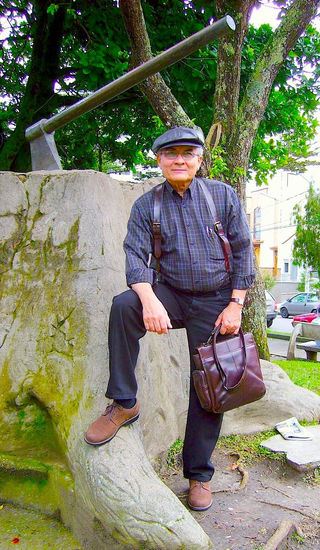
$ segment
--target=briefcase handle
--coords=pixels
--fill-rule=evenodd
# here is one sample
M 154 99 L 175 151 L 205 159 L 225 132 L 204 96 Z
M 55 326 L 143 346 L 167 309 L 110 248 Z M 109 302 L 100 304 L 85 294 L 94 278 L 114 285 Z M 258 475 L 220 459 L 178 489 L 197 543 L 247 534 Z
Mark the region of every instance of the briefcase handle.
M 243 371 L 239 380 L 235 385 L 231 386 L 227 386 L 227 377 L 219 360 L 217 354 L 216 348 L 216 344 L 217 336 L 219 335 L 222 324 L 221 323 L 216 327 L 214 328 L 210 335 L 206 345 L 212 345 L 213 354 L 215 361 L 217 367 L 219 371 L 223 386 L 227 391 L 231 391 L 237 388 L 242 383 L 244 378 L 246 375 L 247 358 L 245 340 L 243 331 L 240 327 L 239 331 L 239 335 L 241 339 L 242 346 L 244 359 L 244 363 L 242 367 Z

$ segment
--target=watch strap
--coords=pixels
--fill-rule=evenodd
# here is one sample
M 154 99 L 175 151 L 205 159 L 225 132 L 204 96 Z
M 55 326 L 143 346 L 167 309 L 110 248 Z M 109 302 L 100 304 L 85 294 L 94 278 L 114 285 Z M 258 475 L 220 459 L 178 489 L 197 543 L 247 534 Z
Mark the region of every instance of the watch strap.
M 242 306 L 244 305 L 244 299 L 242 298 L 232 297 L 230 300 L 230 302 L 233 302 L 238 304 Z

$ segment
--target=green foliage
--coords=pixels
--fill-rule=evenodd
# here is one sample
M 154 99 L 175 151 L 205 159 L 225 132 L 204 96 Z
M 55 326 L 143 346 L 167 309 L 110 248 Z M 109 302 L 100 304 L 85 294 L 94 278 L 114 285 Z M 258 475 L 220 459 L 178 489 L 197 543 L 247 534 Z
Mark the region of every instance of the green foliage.
M 297 225 L 295 238 L 293 246 L 293 257 L 298 265 L 303 265 L 307 267 L 311 267 L 318 272 L 320 278 L 320 256 L 319 251 L 320 229 L 320 192 L 315 191 L 311 185 L 310 187 L 306 204 L 302 213 L 299 205 L 296 205 L 294 209 L 294 220 Z
M 304 545 L 305 541 L 305 539 L 306 538 L 302 537 L 296 533 L 293 533 L 291 537 L 292 541 L 297 543 L 299 545 Z
M 298 291 L 303 292 L 305 291 L 305 273 L 303 273 L 301 277 L 301 279 L 298 283 L 297 285 L 297 289 Z
M 304 292 L 306 289 L 306 283 L 305 285 L 306 279 L 306 274 L 302 272 L 301 279 L 297 285 L 297 290 L 301 292 Z M 310 278 L 309 283 L 309 287 L 310 291 L 316 291 L 320 289 L 320 282 L 312 278 Z
M 33 115 L 34 120 L 54 114 L 61 109 L 127 72 L 130 67 L 130 45 L 116 0 L 68 1 L 57 0 L 45 6 L 51 19 L 65 11 L 60 53 L 59 69 L 51 77 L 52 96 L 41 99 Z M 278 74 L 271 92 L 268 106 L 251 151 L 249 171 L 255 171 L 258 182 L 263 182 L 281 166 L 299 171 L 308 163 L 311 142 L 316 130 L 315 112 L 319 99 L 319 71 L 315 70 L 320 60 L 320 34 L 309 26 L 306 32 L 297 42 Z M 125 167 L 132 167 L 140 162 L 150 163 L 149 152 L 153 139 L 162 132 L 164 127 L 140 91 L 136 86 L 58 131 L 55 136 L 64 168 L 92 168 L 106 171 L 109 164 L 117 160 Z M 37 64 L 31 65 L 31 61 L 40 55 L 34 49 L 35 24 L 40 21 L 36 1 L 16 0 L 0 8 L 1 24 L 5 29 L 0 56 L 2 63 L 0 89 L 1 101 L 0 122 L 0 139 L 13 140 L 14 131 L 22 116 L 22 104 L 31 70 L 37 70 Z M 217 43 L 212 43 L 163 71 L 162 76 L 190 118 L 207 133 L 211 125 L 213 112 L 212 99 L 216 83 L 217 61 Z M 171 2 L 146 0 L 142 4 L 154 55 L 203 28 L 214 15 L 215 6 L 209 3 L 175 0 Z M 269 25 L 262 25 L 259 29 L 249 28 L 242 51 L 240 100 L 265 43 L 274 34 Z M 226 179 L 231 183 L 245 174 L 242 165 L 233 169 L 232 175 L 228 171 L 224 150 L 220 147 L 213 154 L 214 165 L 212 171 L 212 176 Z M 51 38 L 44 33 L 44 43 Z
M 47 9 L 47 12 L 52 15 L 54 15 L 58 10 L 59 9 L 59 5 L 57 4 L 50 4 Z
M 232 172 L 227 162 L 227 154 L 224 148 L 219 145 L 212 150 L 211 154 L 212 164 L 210 170 L 210 177 L 216 179 L 221 179 L 227 182 L 232 185 L 237 183 L 239 177 L 244 177 L 244 169 L 241 167 L 235 167 Z
M 319 72 L 317 67 L 320 57 L 320 35 L 310 24 L 304 35 L 300 37 L 295 46 L 282 66 L 275 80 L 265 113 L 252 148 L 250 166 L 256 173 L 256 180 L 258 184 L 266 184 L 269 176 L 275 175 L 276 170 L 281 168 L 296 172 L 304 171 L 309 162 L 309 158 L 312 154 L 310 145 L 315 136 L 318 123 L 314 116 L 315 110 L 319 104 Z M 253 32 L 254 38 L 253 42 L 262 46 L 261 42 L 268 40 L 272 34 L 271 30 L 266 24 Z M 260 52 L 255 45 L 255 56 Z M 308 65 L 308 71 L 302 69 L 304 65 Z
M 318 468 L 304 475 L 303 480 L 310 485 L 314 487 L 320 487 L 320 471 L 319 466 Z
M 181 454 L 183 446 L 183 440 L 179 437 L 170 447 L 167 454 L 166 463 L 168 468 L 176 468 L 178 465 L 178 456 Z
M 276 278 L 271 275 L 271 274 L 268 273 L 262 276 L 262 281 L 264 286 L 266 290 L 271 290 L 274 286 L 276 283 Z

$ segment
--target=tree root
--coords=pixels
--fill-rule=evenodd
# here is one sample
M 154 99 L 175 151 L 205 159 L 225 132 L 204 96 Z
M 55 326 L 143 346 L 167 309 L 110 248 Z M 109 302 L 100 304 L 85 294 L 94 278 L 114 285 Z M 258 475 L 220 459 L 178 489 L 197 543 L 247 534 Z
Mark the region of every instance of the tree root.
M 267 485 L 263 484 L 264 483 L 260 481 L 261 484 L 264 489 L 271 489 L 278 492 L 282 494 L 288 498 L 295 498 L 291 495 L 290 495 L 284 491 L 283 491 L 280 489 L 271 485 Z
M 293 507 L 289 507 L 281 504 L 267 501 L 260 499 L 254 499 L 258 502 L 265 504 L 282 508 L 287 510 L 296 512 L 302 515 L 318 522 L 319 523 L 320 523 L 320 519 L 319 521 L 315 516 L 302 511 L 298 509 Z
M 249 478 L 249 474 L 247 470 L 246 471 L 243 465 L 240 461 L 241 457 L 240 454 L 236 453 L 230 453 L 230 456 L 234 456 L 238 459 L 231 465 L 230 469 L 234 470 L 238 470 L 240 474 L 242 479 L 241 480 L 239 487 L 240 490 L 244 489 L 247 485 L 248 480 Z
M 296 529 L 295 523 L 291 520 L 282 520 L 279 526 L 263 547 L 263 550 L 278 550 L 282 544 Z

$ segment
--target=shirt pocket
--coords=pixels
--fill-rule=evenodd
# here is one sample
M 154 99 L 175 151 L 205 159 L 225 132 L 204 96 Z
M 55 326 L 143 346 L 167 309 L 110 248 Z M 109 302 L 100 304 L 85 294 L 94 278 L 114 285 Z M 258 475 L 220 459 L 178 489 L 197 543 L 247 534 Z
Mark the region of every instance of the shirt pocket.
M 224 255 L 221 243 L 219 238 L 215 232 L 213 232 L 213 236 L 212 236 L 207 233 L 206 234 L 207 241 L 208 245 L 208 255 L 210 259 L 215 260 L 224 260 Z

